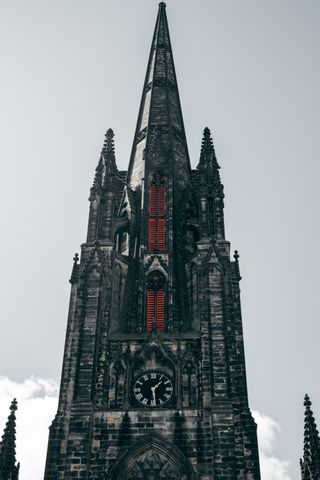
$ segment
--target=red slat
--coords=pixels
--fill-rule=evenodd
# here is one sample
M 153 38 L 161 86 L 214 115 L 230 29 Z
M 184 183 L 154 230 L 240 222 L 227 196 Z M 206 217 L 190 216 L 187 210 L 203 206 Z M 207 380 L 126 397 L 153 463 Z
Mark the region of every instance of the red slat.
M 148 330 L 152 330 L 152 324 L 155 312 L 155 294 L 154 290 L 150 289 L 147 292 L 147 324 L 146 329 Z
M 161 250 L 165 250 L 165 219 L 163 218 L 159 218 L 158 221 L 158 232 L 157 238 L 158 248 L 161 252 Z
M 159 330 L 163 331 L 165 326 L 165 294 L 163 289 L 159 289 L 157 293 L 156 312 L 157 326 L 157 330 Z
M 157 189 L 156 185 L 152 184 L 150 187 L 149 196 L 149 213 L 150 217 L 155 216 L 156 216 L 157 196 Z
M 148 242 L 148 247 L 151 251 L 152 250 L 156 248 L 156 219 L 150 218 L 149 219 L 149 223 Z
M 160 184 L 158 188 L 158 215 L 160 216 L 164 216 L 165 214 L 165 186 L 164 184 Z

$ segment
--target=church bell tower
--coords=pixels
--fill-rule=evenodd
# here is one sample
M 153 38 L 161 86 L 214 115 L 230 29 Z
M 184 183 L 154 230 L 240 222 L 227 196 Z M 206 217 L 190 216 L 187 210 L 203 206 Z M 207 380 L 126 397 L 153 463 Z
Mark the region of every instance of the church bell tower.
M 81 258 L 75 255 L 71 279 L 71 294 L 58 409 L 50 429 L 45 480 L 94 479 L 99 480 L 260 480 L 256 426 L 248 405 L 239 285 L 240 277 L 238 252 L 230 259 L 230 243 L 225 239 L 224 218 L 224 194 L 211 135 L 208 127 L 204 130 L 198 167 L 191 169 L 166 14 L 166 3 L 160 2 L 129 164 L 127 171 L 117 170 L 113 130 L 107 131 L 90 194 L 90 207 L 87 238 L 81 247 Z

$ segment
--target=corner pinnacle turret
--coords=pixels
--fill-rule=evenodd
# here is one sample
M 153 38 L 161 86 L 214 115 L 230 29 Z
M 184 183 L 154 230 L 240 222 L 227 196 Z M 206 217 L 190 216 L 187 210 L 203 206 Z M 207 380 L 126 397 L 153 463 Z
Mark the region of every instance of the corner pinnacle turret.
M 112 129 L 108 129 L 105 136 L 105 141 L 102 148 L 98 165 L 96 171 L 94 181 L 90 191 L 90 210 L 88 232 L 87 241 L 96 241 L 97 239 L 110 242 L 112 234 L 112 217 L 115 206 L 114 201 L 116 196 L 117 184 L 116 174 L 118 173 L 118 169 L 116 163 L 114 144 L 114 133 Z
M 0 480 L 18 480 L 19 475 L 19 471 L 20 465 L 16 463 L 15 445 L 16 435 L 16 418 L 15 413 L 17 409 L 17 402 L 15 398 L 11 403 L 10 410 L 10 414 L 7 421 L 2 438 L 0 445 Z
M 304 447 L 303 458 L 300 462 L 301 470 L 301 476 L 302 480 L 316 480 L 320 478 L 320 440 L 319 435 L 311 407 L 311 402 L 309 396 L 305 395 L 304 403 L 305 409 L 304 432 Z

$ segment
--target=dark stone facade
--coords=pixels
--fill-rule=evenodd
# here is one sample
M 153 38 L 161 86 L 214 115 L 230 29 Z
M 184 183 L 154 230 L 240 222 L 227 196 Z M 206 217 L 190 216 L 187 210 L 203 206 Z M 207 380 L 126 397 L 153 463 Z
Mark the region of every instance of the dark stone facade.
M 71 278 L 71 295 L 58 410 L 50 429 L 45 480 L 98 479 L 104 480 L 147 479 L 260 480 L 256 427 L 248 405 L 240 300 L 238 253 L 230 260 L 230 243 L 225 240 L 223 211 L 224 196 L 210 131 L 205 128 L 199 164 L 196 170 L 191 170 L 182 116 L 164 3 L 160 3 L 128 172 L 118 171 L 115 159 L 113 132 L 108 130 L 90 195 L 90 209 L 87 242 L 81 246 L 81 261 L 76 255 Z M 152 374 L 160 376 L 160 381 L 149 388 L 157 405 L 151 406 L 152 399 L 135 396 L 137 379 L 145 375 L 149 382 Z M 161 378 L 169 378 L 174 388 L 161 399 L 155 389 L 162 383 Z

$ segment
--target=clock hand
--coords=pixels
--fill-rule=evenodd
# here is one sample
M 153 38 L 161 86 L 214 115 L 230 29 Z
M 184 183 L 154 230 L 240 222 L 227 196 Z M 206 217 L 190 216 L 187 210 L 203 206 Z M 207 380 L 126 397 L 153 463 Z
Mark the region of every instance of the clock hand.
M 154 404 L 156 404 L 156 399 L 155 386 L 153 386 L 152 388 L 151 386 L 151 391 L 153 399 Z

